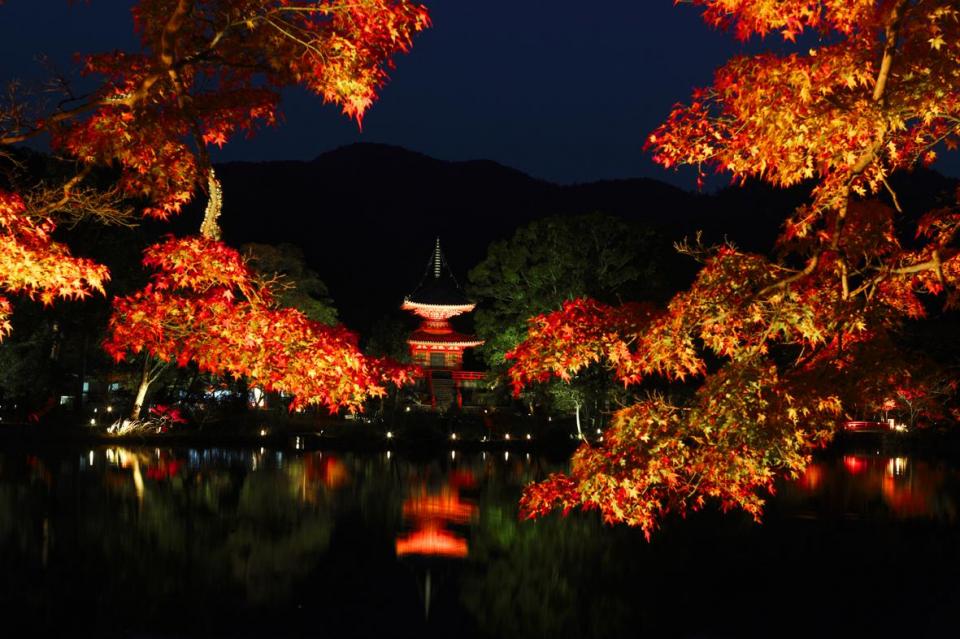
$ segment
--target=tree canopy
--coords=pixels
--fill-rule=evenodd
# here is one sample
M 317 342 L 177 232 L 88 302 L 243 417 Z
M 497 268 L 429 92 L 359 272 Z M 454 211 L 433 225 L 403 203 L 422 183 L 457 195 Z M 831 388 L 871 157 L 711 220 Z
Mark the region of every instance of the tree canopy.
M 485 342 L 482 351 L 487 362 L 494 367 L 503 367 L 505 353 L 515 348 L 525 335 L 527 319 L 537 314 L 560 309 L 565 301 L 587 296 L 608 302 L 650 296 L 658 291 L 662 275 L 658 273 L 657 254 L 660 250 L 653 232 L 609 215 L 596 213 L 584 215 L 557 216 L 536 220 L 517 230 L 511 238 L 491 244 L 483 261 L 469 272 L 468 293 L 478 304 L 475 314 L 476 332 Z
M 163 219 L 180 212 L 199 190 L 205 190 L 208 202 L 199 237 L 165 241 L 147 249 L 145 263 L 158 271 L 150 285 L 138 293 L 117 298 L 107 348 L 115 356 L 146 350 L 158 358 L 183 364 L 197 356 L 200 368 L 266 379 L 276 389 L 304 393 L 303 401 L 358 407 L 357 393 L 380 393 L 381 363 L 363 360 L 352 337 L 341 327 L 331 327 L 275 305 L 273 290 L 259 285 L 237 253 L 219 241 L 222 193 L 207 152 L 210 144 L 221 146 L 234 137 L 277 122 L 282 89 L 303 86 L 359 123 L 386 80 L 395 55 L 409 50 L 415 34 L 430 25 L 425 7 L 406 0 L 138 0 L 132 9 L 141 50 L 79 55 L 84 74 L 96 79 L 96 89 L 80 97 L 63 84 L 63 99 L 53 111 L 34 114 L 39 105 L 14 92 L 0 110 L 0 157 L 14 191 L 0 190 L 0 290 L 37 297 L 45 303 L 102 292 L 109 277 L 106 267 L 71 255 L 67 247 L 50 239 L 57 220 L 93 217 L 108 223 L 130 223 L 139 216 Z M 17 179 L 16 160 L 6 147 L 46 134 L 53 150 L 74 169 L 36 186 L 23 187 Z M 116 182 L 107 189 L 91 178 L 103 166 L 116 172 Z M 9 331 L 9 300 L 0 296 L 0 333 Z M 319 346 L 317 356 L 304 349 L 293 359 L 284 347 L 291 344 Z M 275 354 L 252 355 L 250 339 L 278 349 Z M 218 335 L 190 335 L 194 330 L 220 330 Z M 216 348 L 240 349 L 216 354 Z
M 656 160 L 666 167 L 687 163 L 786 186 L 808 179 L 815 183 L 810 200 L 785 221 L 773 258 L 743 252 L 732 246 L 685 248 L 704 264 L 691 288 L 675 296 L 665 309 L 577 301 L 531 321 L 528 339 L 512 352 L 511 375 L 518 387 L 554 375 L 567 376 L 596 361 L 606 362 L 626 385 L 655 375 L 670 380 L 699 379 L 695 397 L 679 406 L 656 394 L 617 413 L 601 445 L 580 447 L 569 474 L 558 474 L 526 490 L 522 507 L 532 517 L 556 508 L 598 507 L 606 520 L 641 526 L 649 535 L 665 514 L 699 508 L 712 498 L 724 508 L 739 507 L 760 518 L 764 492 L 772 490 L 777 476 L 802 471 L 813 449 L 824 443 L 854 407 L 880 407 L 899 394 L 926 395 L 923 371 L 897 351 L 896 332 L 906 318 L 924 317 L 935 298 L 954 306 L 960 269 L 956 238 L 960 217 L 957 201 L 948 201 L 914 221 L 898 213 L 899 201 L 886 179 L 892 172 L 932 160 L 940 143 L 951 149 L 960 131 L 960 18 L 955 2 L 928 0 L 842 1 L 697 0 L 708 23 L 733 30 L 739 38 L 779 31 L 789 43 L 808 30 L 822 38 L 817 48 L 737 56 L 717 71 L 712 85 L 695 91 L 691 103 L 677 106 L 647 142 Z
M 194 361 L 201 371 L 244 376 L 268 390 L 294 394 L 293 407 L 322 403 L 334 412 L 340 408 L 360 409 L 366 396 L 384 394 L 385 382 L 402 383 L 409 379 L 409 370 L 389 361 L 363 357 L 354 334 L 340 326 L 329 326 L 310 319 L 297 309 L 276 305 L 270 285 L 255 276 L 238 252 L 214 240 L 198 237 L 180 240 L 173 238 L 147 249 L 143 263 L 156 271 L 150 283 L 140 291 L 116 299 L 105 349 L 119 361 L 130 353 L 145 353 L 164 362 L 172 361 L 182 366 Z
M 280 306 L 295 308 L 311 320 L 324 324 L 333 325 L 337 324 L 337 311 L 330 298 L 327 287 L 318 274 L 306 265 L 302 249 L 290 244 L 271 245 L 256 243 L 243 245 L 242 249 L 253 270 L 262 278 L 276 280 L 273 284 L 276 300 Z

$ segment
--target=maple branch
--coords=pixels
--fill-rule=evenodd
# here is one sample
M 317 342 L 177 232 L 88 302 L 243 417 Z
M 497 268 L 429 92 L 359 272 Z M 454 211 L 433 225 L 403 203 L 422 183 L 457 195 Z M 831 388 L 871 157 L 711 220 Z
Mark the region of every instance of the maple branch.
M 164 75 L 160 72 L 155 72 L 144 77 L 139 87 L 128 93 L 121 95 L 100 96 L 66 110 L 61 110 L 47 118 L 39 121 L 35 127 L 26 132 L 0 137 L 0 145 L 11 145 L 26 141 L 47 130 L 54 128 L 61 123 L 91 110 L 108 105 L 117 105 L 132 108 L 145 99 L 153 87 Z M 203 54 L 205 52 L 199 52 L 193 56 L 178 61 L 174 59 L 172 51 L 174 47 L 173 38 L 183 25 L 184 20 L 192 5 L 189 0 L 179 0 L 178 5 L 165 26 L 161 38 L 160 60 L 164 69 L 175 82 L 178 70 Z M 215 45 L 220 40 L 216 36 L 211 44 Z
M 889 183 L 886 178 L 882 178 L 882 182 L 892 199 L 892 201 L 897 212 L 903 213 L 903 210 L 901 206 L 897 195 Z
M 264 21 L 286 37 L 291 40 L 299 44 L 322 60 L 326 60 L 326 56 L 323 51 L 318 48 L 310 42 L 294 35 L 291 31 L 296 29 L 296 27 L 283 20 L 277 20 L 287 28 L 285 29 L 279 25 L 271 18 L 265 16 Z
M 849 299 L 850 295 L 848 269 L 846 262 L 841 256 L 838 260 L 841 272 L 842 299 L 845 301 Z
M 841 282 L 843 298 L 845 300 L 849 298 L 849 286 L 847 265 L 843 256 L 839 249 L 839 244 L 847 211 L 849 206 L 850 196 L 850 189 L 849 182 L 845 188 L 841 205 L 834 224 L 834 231 L 830 246 L 831 250 L 836 253 L 841 272 Z
M 161 43 L 160 60 L 165 69 L 171 69 L 174 62 L 174 38 L 181 28 L 192 4 L 189 0 L 179 0 L 178 4 L 169 18 L 162 32 L 160 41 Z
M 36 127 L 27 132 L 0 137 L 0 145 L 10 145 L 22 142 L 30 139 L 34 137 L 38 134 L 58 124 L 79 114 L 107 103 L 109 100 L 105 98 L 101 98 L 64 111 L 60 111 L 45 119 L 39 121 Z
M 0 137 L 0 145 L 11 145 L 26 141 L 47 130 L 55 128 L 61 123 L 88 111 L 107 105 L 120 105 L 132 108 L 146 97 L 153 85 L 163 76 L 159 73 L 147 75 L 137 89 L 127 94 L 119 95 L 102 96 L 67 110 L 57 112 L 45 119 L 39 120 L 35 127 L 28 132 Z
M 834 227 L 834 232 L 831 241 L 831 250 L 837 252 L 840 274 L 843 300 L 850 298 L 850 290 L 847 264 L 839 249 L 839 245 L 850 198 L 852 184 L 855 178 L 864 172 L 877 157 L 878 153 L 883 146 L 884 134 L 880 133 L 878 137 L 859 157 L 851 168 L 851 173 L 847 179 Z M 879 72 L 875 82 L 872 100 L 876 103 L 883 103 L 887 84 L 894 57 L 895 50 L 907 0 L 898 0 L 891 10 L 885 29 L 885 38 L 884 51 Z M 896 195 L 884 179 L 884 183 L 893 196 L 898 211 L 902 211 L 897 200 Z
M 864 282 L 855 290 L 850 295 L 855 296 L 870 288 L 874 287 L 892 275 L 909 275 L 934 270 L 940 283 L 945 287 L 947 283 L 943 273 L 941 256 L 938 250 L 934 250 L 931 258 L 925 261 L 901 267 L 886 269 L 880 273 Z
M 947 283 L 943 271 L 940 256 L 938 250 L 934 250 L 932 254 L 932 258 L 934 262 L 935 266 L 935 271 L 938 278 L 939 283 L 946 289 Z
M 883 134 L 881 134 L 877 140 L 861 154 L 851 168 L 851 173 L 847 181 L 848 186 L 858 176 L 863 173 L 876 158 L 879 151 L 883 145 Z
M 894 57 L 899 32 L 908 0 L 899 0 L 892 9 L 885 28 L 885 38 L 884 51 L 879 72 L 875 81 L 872 99 L 875 103 L 883 103 L 887 84 Z M 883 146 L 883 134 L 881 134 L 875 142 L 862 153 L 851 168 L 851 174 L 847 181 L 848 185 L 870 165 L 876 158 L 879 151 Z
M 807 264 L 803 270 L 799 271 L 762 289 L 755 297 L 764 297 L 771 292 L 783 289 L 795 282 L 811 274 L 816 268 L 819 262 L 821 252 L 818 252 L 809 259 Z
M 69 202 L 71 198 L 71 194 L 74 188 L 88 176 L 93 167 L 86 166 L 72 178 L 62 185 L 62 196 L 59 200 L 50 203 L 36 212 L 38 216 L 46 217 L 55 210 L 63 206 Z
M 917 273 L 930 270 L 935 270 L 940 267 L 940 260 L 938 255 L 929 260 L 919 263 L 903 267 L 894 268 L 889 270 L 888 274 L 899 275 L 905 275 Z
M 883 98 L 887 82 L 892 65 L 900 27 L 908 0 L 898 0 L 891 10 L 885 29 L 885 41 L 884 52 L 879 72 L 876 81 L 872 98 L 874 102 L 880 102 Z

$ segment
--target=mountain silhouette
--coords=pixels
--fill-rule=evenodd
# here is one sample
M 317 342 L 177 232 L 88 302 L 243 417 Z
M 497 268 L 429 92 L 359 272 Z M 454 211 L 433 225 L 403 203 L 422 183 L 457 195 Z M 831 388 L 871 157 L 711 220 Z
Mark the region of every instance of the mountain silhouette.
M 705 243 L 730 241 L 747 250 L 769 252 L 784 217 L 807 198 L 809 186 L 781 190 L 753 182 L 708 195 L 688 192 L 659 181 L 641 178 L 558 186 L 488 160 L 443 161 L 399 147 L 377 144 L 352 144 L 323 154 L 310 161 L 235 162 L 216 166 L 224 188 L 224 239 L 234 247 L 247 242 L 292 243 L 302 247 L 308 263 L 326 282 L 344 323 L 363 332 L 381 316 L 394 311 L 419 281 L 436 237 L 440 236 L 445 254 L 457 278 L 464 282 L 468 270 L 482 260 L 491 241 L 508 238 L 519 226 L 548 215 L 603 212 L 658 229 L 667 244 L 702 231 Z M 894 187 L 905 191 L 900 201 L 916 200 L 926 206 L 956 188 L 956 181 L 927 170 L 900 179 Z M 695 266 L 683 258 L 668 266 L 683 271 L 676 280 L 680 286 L 692 275 Z M 195 227 L 196 210 L 183 221 L 185 228 Z

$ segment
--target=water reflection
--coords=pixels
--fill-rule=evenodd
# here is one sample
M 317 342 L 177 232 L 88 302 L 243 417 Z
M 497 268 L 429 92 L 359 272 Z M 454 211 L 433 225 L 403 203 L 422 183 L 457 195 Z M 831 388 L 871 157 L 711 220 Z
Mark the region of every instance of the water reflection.
M 787 487 L 787 497 L 814 506 L 819 513 L 826 515 L 840 513 L 847 516 L 861 516 L 868 513 L 873 517 L 884 515 L 900 519 L 929 518 L 953 521 L 957 515 L 956 488 L 957 472 L 942 462 L 920 459 L 912 459 L 907 456 L 860 452 L 845 454 L 836 459 L 818 461 L 810 465 L 797 481 Z
M 445 483 L 437 492 L 430 491 L 425 481 L 414 488 L 404 502 L 402 508 L 404 519 L 412 524 L 412 530 L 398 537 L 396 543 L 397 556 L 410 555 L 438 556 L 454 558 L 466 558 L 468 554 L 468 544 L 466 538 L 447 526 L 465 526 L 476 518 L 477 508 L 474 504 L 461 500 L 460 487 L 472 488 L 475 482 L 471 471 L 451 471 Z
M 906 605 L 925 610 L 924 623 L 937 624 L 943 603 L 960 603 L 960 536 L 956 526 L 957 468 L 943 461 L 855 452 L 813 463 L 799 479 L 782 485 L 761 527 L 737 513 L 722 515 L 710 510 L 683 520 L 669 518 L 650 544 L 637 531 L 602 526 L 591 512 L 530 522 L 518 520 L 516 505 L 523 485 L 559 468 L 526 452 L 467 453 L 452 451 L 421 459 L 394 451 L 365 455 L 265 449 L 104 448 L 0 453 L 0 611 L 12 619 L 30 620 L 38 634 L 63 634 L 81 617 L 97 635 L 250 636 L 542 636 L 559 637 L 661 636 L 764 635 L 772 618 L 787 614 L 813 590 L 821 600 L 844 597 L 857 612 L 856 630 L 891 630 Z M 907 586 L 887 593 L 863 589 L 850 593 L 828 576 L 841 567 L 855 569 L 867 585 L 874 575 L 894 570 Z M 746 596 L 758 610 L 749 620 L 726 614 Z M 798 628 L 826 623 L 826 612 L 807 611 Z

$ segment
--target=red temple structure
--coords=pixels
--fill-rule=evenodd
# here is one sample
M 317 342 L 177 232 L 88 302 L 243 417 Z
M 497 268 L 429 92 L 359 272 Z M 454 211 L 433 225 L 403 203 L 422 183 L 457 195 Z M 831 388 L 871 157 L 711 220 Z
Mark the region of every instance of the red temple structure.
M 463 408 L 463 389 L 474 384 L 484 377 L 482 373 L 462 370 L 464 349 L 480 346 L 484 343 L 475 336 L 457 332 L 449 322 L 452 317 L 471 312 L 476 305 L 467 299 L 448 266 L 437 237 L 434 250 L 420 284 L 404 301 L 401 308 L 409 311 L 422 318 L 421 325 L 410 336 L 408 340 L 413 361 L 423 368 L 431 405 L 434 409 L 445 410 L 454 404 Z

